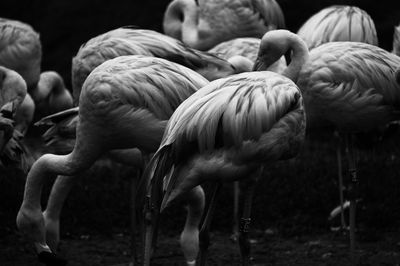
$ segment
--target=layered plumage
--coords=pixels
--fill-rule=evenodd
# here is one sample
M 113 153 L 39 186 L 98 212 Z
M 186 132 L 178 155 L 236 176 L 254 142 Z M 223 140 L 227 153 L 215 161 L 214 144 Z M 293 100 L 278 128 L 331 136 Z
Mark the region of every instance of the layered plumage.
M 143 178 L 143 184 L 150 184 L 151 197 L 152 201 L 151 206 L 156 206 L 162 210 L 197 186 L 207 181 L 213 181 L 217 183 L 237 180 L 247 183 L 254 183 L 254 177 L 259 178 L 258 174 L 262 166 L 273 163 L 278 160 L 291 158 L 296 155 L 304 139 L 305 129 L 305 116 L 302 97 L 299 90 L 292 80 L 279 74 L 267 71 L 243 73 L 214 81 L 201 89 L 182 103 L 174 113 L 168 123 L 160 147 L 151 160 Z M 307 59 L 307 53 L 299 53 L 296 49 L 292 63 L 288 67 L 287 76 L 294 79 L 297 75 L 302 63 Z M 246 194 L 243 220 L 249 219 L 252 191 Z M 244 263 L 248 263 L 249 255 L 244 251 L 243 246 L 246 241 L 242 239 L 240 243 L 243 253 Z M 263 50 L 260 50 L 257 61 L 264 60 Z M 164 183 L 164 192 L 160 201 L 159 191 Z M 306 45 L 302 42 L 302 47 L 307 51 Z M 296 38 L 301 42 L 299 38 L 292 34 Z M 200 257 L 200 263 L 204 263 Z
M 108 60 L 119 56 L 128 55 L 137 55 L 152 56 L 166 59 L 173 62 L 178 63 L 194 70 L 210 80 L 230 75 L 236 73 L 237 71 L 232 64 L 211 54 L 195 50 L 177 40 L 154 31 L 126 27 L 115 29 L 95 37 L 83 44 L 72 61 L 72 84 L 75 104 L 79 104 L 79 97 L 82 86 L 87 77 L 95 67 Z M 51 126 L 44 136 L 50 149 L 58 153 L 63 153 L 71 151 L 75 141 L 75 136 L 74 132 L 76 127 L 78 109 L 73 108 L 71 111 L 63 112 L 43 118 L 38 124 L 45 124 Z
M 347 41 L 362 42 L 374 45 L 378 45 L 378 39 L 374 23 L 371 17 L 363 10 L 355 6 L 335 5 L 321 10 L 308 19 L 301 27 L 298 31 L 298 35 L 306 42 L 310 50 L 326 42 Z
M 154 152 L 159 145 L 168 119 L 179 104 L 201 87 L 207 84 L 207 80 L 195 72 L 183 66 L 159 58 L 138 56 L 121 56 L 105 62 L 92 71 L 84 83 L 79 104 L 79 119 L 76 132 L 76 143 L 72 152 L 64 156 L 49 154 L 43 155 L 33 165 L 27 177 L 24 198 L 17 220 L 18 228 L 36 243 L 37 251 L 52 252 L 45 242 L 54 240 L 46 238 L 44 219 L 40 205 L 41 189 L 45 178 L 51 178 L 57 175 L 74 175 L 88 168 L 104 153 L 116 149 L 124 149 L 137 148 L 146 153 Z M 61 188 L 65 194 L 65 189 Z
M 230 63 L 211 54 L 195 50 L 175 39 L 155 31 L 125 27 L 113 30 L 92 38 L 81 47 L 72 62 L 72 74 L 73 92 L 75 101 L 77 104 L 82 85 L 86 78 L 93 69 L 105 61 L 123 55 L 139 55 L 159 57 L 182 65 L 194 70 L 204 76 L 209 80 L 212 80 L 230 75 L 237 72 Z
M 165 33 L 177 39 L 181 40 L 185 43 L 194 48 L 202 50 L 206 50 L 211 48 L 221 42 L 240 37 L 261 37 L 268 30 L 286 27 L 283 13 L 278 3 L 274 0 L 205 0 L 196 1 L 194 0 L 174 0 L 168 6 L 164 16 L 163 27 Z
M 352 141 L 354 133 L 365 132 L 383 127 L 390 122 L 400 118 L 400 85 L 398 81 L 399 73 L 400 57 L 386 51 L 374 45 L 357 42 L 332 42 L 323 44 L 310 51 L 310 57 L 302 66 L 298 76 L 297 84 L 302 91 L 307 112 L 307 124 L 309 130 L 326 127 L 335 129 L 347 139 L 346 143 L 351 179 L 350 196 L 350 238 L 352 255 L 354 255 L 355 245 L 355 206 L 358 182 L 356 167 L 356 158 Z M 276 31 L 269 35 L 269 42 L 263 42 L 264 46 L 259 49 L 269 61 L 266 65 L 256 63 L 256 69 L 263 70 L 274 61 L 291 49 L 295 50 L 298 44 L 289 32 Z
M 333 126 L 340 131 L 351 132 L 358 132 L 367 131 L 379 127 L 399 118 L 400 104 L 400 85 L 396 82 L 395 71 L 400 64 L 400 58 L 376 46 L 362 43 L 344 42 L 326 43 L 311 51 L 309 60 L 300 73 L 298 84 L 303 93 L 307 110 L 308 126 L 312 127 Z

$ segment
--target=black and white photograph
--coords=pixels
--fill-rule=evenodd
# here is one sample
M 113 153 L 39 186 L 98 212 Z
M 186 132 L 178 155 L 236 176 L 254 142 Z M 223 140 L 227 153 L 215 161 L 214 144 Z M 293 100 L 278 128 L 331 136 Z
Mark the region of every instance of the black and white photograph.
M 400 266 L 400 1 L 344 0 L 297 1 L 289 0 L 97 0 L 15 0 L 2 2 L 0 12 L 0 266 L 203 266 L 210 265 L 279 266 Z

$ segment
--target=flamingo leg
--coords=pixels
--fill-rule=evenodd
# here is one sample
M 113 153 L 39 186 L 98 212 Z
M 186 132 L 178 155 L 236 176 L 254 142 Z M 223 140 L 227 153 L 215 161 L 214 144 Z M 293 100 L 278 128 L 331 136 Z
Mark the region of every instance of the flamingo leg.
M 358 192 L 359 180 L 357 176 L 356 161 L 356 155 L 354 145 L 354 136 L 350 134 L 346 136 L 346 148 L 349 166 L 349 172 L 351 180 L 349 188 L 350 212 L 349 224 L 350 226 L 350 251 L 353 261 L 357 260 L 355 252 L 356 246 L 355 230 L 356 222 L 356 200 L 358 196 Z
M 339 190 L 340 208 L 341 228 L 341 230 L 345 230 L 347 227 L 345 220 L 344 213 L 344 202 L 343 187 L 344 189 L 343 182 L 342 167 L 341 148 L 341 136 L 335 132 L 335 137 L 337 141 L 337 147 L 336 151 L 338 167 L 338 178 Z
M 163 179 L 158 179 L 156 184 L 154 184 L 147 194 L 144 208 L 143 213 L 143 224 L 144 230 L 141 230 L 144 232 L 143 239 L 143 265 L 147 266 L 151 264 L 150 263 L 151 256 L 155 248 L 157 237 L 158 228 L 160 212 L 160 204 L 162 197 L 162 189 L 161 182 L 163 182 Z
M 45 224 L 46 236 L 46 240 L 49 246 L 54 253 L 56 253 L 57 248 L 60 238 L 59 230 L 60 216 L 62 208 L 69 193 L 74 184 L 76 183 L 77 179 L 75 176 L 58 176 L 51 190 L 46 208 L 43 213 Z
M 216 203 L 216 199 L 220 190 L 222 186 L 222 184 L 218 182 L 217 182 L 215 186 L 209 203 L 207 207 L 207 211 L 203 221 L 202 224 L 199 234 L 199 247 L 200 249 L 198 261 L 198 265 L 202 266 L 206 265 L 207 254 L 210 241 L 209 234 L 211 219 L 213 214 L 215 210 Z
M 238 220 L 239 214 L 239 202 L 240 190 L 239 181 L 235 181 L 234 183 L 233 181 L 233 233 L 231 237 L 232 240 L 236 242 L 239 234 L 239 225 Z
M 141 169 L 137 169 L 135 177 L 134 175 L 130 180 L 130 203 L 131 211 L 130 209 L 131 235 L 131 250 L 132 262 L 132 266 L 138 265 L 138 259 L 136 247 L 136 239 L 137 227 L 135 201 L 137 189 L 137 181 L 140 177 L 142 172 Z
M 244 198 L 243 213 L 240 221 L 239 234 L 239 244 L 242 261 L 242 265 L 250 265 L 251 256 L 250 258 L 251 246 L 248 237 L 249 230 L 251 221 L 251 213 L 252 201 L 257 182 L 255 178 L 253 178 L 246 182 L 246 187 L 244 192 L 245 200 Z

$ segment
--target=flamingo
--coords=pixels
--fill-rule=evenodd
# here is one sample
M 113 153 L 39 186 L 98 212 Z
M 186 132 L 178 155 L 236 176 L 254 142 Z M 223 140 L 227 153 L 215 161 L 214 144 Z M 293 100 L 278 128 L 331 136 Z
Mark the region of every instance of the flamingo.
M 168 6 L 164 15 L 163 26 L 164 32 L 168 35 L 180 40 L 192 47 L 201 50 L 207 50 L 221 42 L 240 37 L 262 37 L 265 32 L 272 29 L 285 28 L 285 22 L 283 13 L 278 3 L 274 0 L 258 0 L 254 1 L 246 0 L 202 0 L 198 1 L 192 0 L 174 0 Z
M 21 133 L 15 128 L 14 123 L 15 116 L 17 111 L 21 106 L 25 98 L 27 91 L 26 84 L 22 77 L 16 72 L 5 67 L 0 66 L 0 166 L 4 167 L 12 164 L 16 164 L 25 171 L 27 170 L 28 166 L 25 160 L 24 154 L 25 150 L 20 141 L 22 137 Z
M 15 20 L 0 18 L 0 65 L 7 67 L 16 71 L 23 77 L 26 82 L 28 92 L 24 101 L 18 109 L 16 116 L 16 129 L 24 135 L 33 119 L 35 109 L 35 103 L 47 101 L 43 106 L 42 111 L 46 112 L 48 108 L 58 111 L 61 108 L 70 108 L 72 105 L 72 97 L 67 89 L 48 82 L 48 73 L 41 73 L 41 65 L 42 51 L 39 33 L 38 33 L 29 25 L 23 22 Z M 62 79 L 59 75 L 57 79 Z M 42 79 L 46 79 L 43 83 Z
M 377 34 L 373 20 L 366 11 L 354 6 L 342 5 L 335 5 L 323 9 L 308 19 L 300 28 L 297 33 L 307 44 L 310 50 L 314 49 L 320 45 L 328 42 L 345 41 L 351 41 L 367 43 L 378 46 L 378 41 Z M 338 181 L 340 205 L 341 212 L 331 212 L 336 214 L 340 214 L 341 222 L 341 229 L 347 228 L 344 218 L 344 209 L 343 182 L 341 162 L 341 154 L 340 145 L 338 145 L 336 153 L 338 164 Z M 336 132 L 334 136 L 338 138 L 337 142 L 339 143 L 342 141 Z M 334 218 L 331 214 L 330 221 Z
M 41 260 L 46 261 L 60 260 L 48 246 L 45 225 L 46 221 L 40 205 L 41 189 L 46 178 L 53 177 L 57 175 L 75 175 L 90 167 L 101 155 L 110 150 L 136 148 L 143 152 L 148 153 L 155 151 L 159 145 L 168 119 L 177 106 L 186 98 L 208 82 L 204 77 L 185 67 L 160 58 L 139 56 L 121 56 L 105 62 L 92 71 L 83 85 L 79 103 L 79 119 L 76 131 L 76 141 L 73 151 L 66 155 L 45 154 L 34 163 L 27 177 L 23 202 L 17 217 L 17 225 L 19 229 L 35 242 L 35 246 Z M 202 193 L 193 193 L 195 198 L 201 197 Z M 195 204 L 201 203 L 201 199 L 191 201 Z M 194 229 L 190 222 L 188 232 Z M 194 214 L 189 211 L 192 216 L 198 213 L 199 206 Z M 63 193 L 67 190 L 59 187 Z
M 378 46 L 378 40 L 374 22 L 367 12 L 355 6 L 341 5 L 335 5 L 323 9 L 308 19 L 300 28 L 297 33 L 307 44 L 310 50 L 311 50 L 326 42 L 348 41 L 362 42 Z
M 160 146 L 148 165 L 143 176 L 142 184 L 147 187 L 151 203 L 144 206 L 155 206 L 155 208 L 146 210 L 152 221 L 147 234 L 146 254 L 145 263 L 149 263 L 149 249 L 153 236 L 153 228 L 157 227 L 158 213 L 185 196 L 193 188 L 207 181 L 215 181 L 214 192 L 200 234 L 200 265 L 204 265 L 206 251 L 208 244 L 208 234 L 210 219 L 215 207 L 215 199 L 222 182 L 238 180 L 246 185 L 245 196 L 239 241 L 243 264 L 248 265 L 250 249 L 246 236 L 249 228 L 252 196 L 262 168 L 278 160 L 291 158 L 297 154 L 304 139 L 306 122 L 301 92 L 292 80 L 296 81 L 302 65 L 308 58 L 308 51 L 305 43 L 296 35 L 292 33 L 291 37 L 297 41 L 293 51 L 293 59 L 282 75 L 267 71 L 241 73 L 213 81 L 192 95 L 179 106 L 169 120 Z M 263 52 L 270 43 L 266 43 L 269 32 L 262 38 L 258 60 L 265 60 Z M 163 182 L 165 190 L 160 193 Z
M 163 58 L 179 63 L 193 69 L 210 80 L 235 73 L 239 71 L 228 62 L 208 53 L 195 50 L 172 38 L 154 31 L 137 29 L 130 27 L 122 27 L 107 32 L 91 39 L 82 46 L 72 61 L 72 84 L 75 104 L 79 103 L 79 97 L 82 85 L 89 74 L 94 68 L 107 60 L 123 55 L 138 54 Z M 47 145 L 53 149 L 57 154 L 65 154 L 71 152 L 75 143 L 75 132 L 78 121 L 79 106 L 44 118 L 36 124 L 51 126 L 44 136 Z M 56 181 L 53 187 L 46 210 L 44 214 L 46 227 L 50 248 L 55 250 L 59 240 L 59 217 L 62 206 L 73 183 L 74 177 L 63 177 Z M 107 152 L 107 156 L 121 163 L 132 166 L 133 162 L 140 169 L 143 165 L 140 152 L 136 149 L 120 149 Z M 132 180 L 132 186 L 135 186 L 135 180 Z
M 307 126 L 309 130 L 320 128 L 335 128 L 341 136 L 346 136 L 346 147 L 348 151 L 349 171 L 351 177 L 350 196 L 350 241 L 351 253 L 354 259 L 355 243 L 355 206 L 357 195 L 358 178 L 356 168 L 355 150 L 353 146 L 353 134 L 360 132 L 365 132 L 385 126 L 390 122 L 399 119 L 400 93 L 399 75 L 400 57 L 386 51 L 374 45 L 358 42 L 331 42 L 319 46 L 310 51 L 309 60 L 303 65 L 299 74 L 297 84 L 302 92 L 307 113 Z M 293 40 L 292 33 L 285 31 L 276 31 L 263 37 L 274 36 L 276 41 L 268 46 L 260 47 L 260 53 L 266 58 L 262 64 L 256 64 L 255 68 L 262 71 L 288 50 L 293 49 L 300 45 L 288 41 Z
M 393 48 L 392 53 L 396 54 L 396 55 L 400 56 L 400 25 L 398 25 L 398 26 L 394 28 L 393 41 Z
M 217 45 L 208 51 L 209 52 L 216 55 L 221 58 L 227 60 L 238 69 L 245 70 L 242 72 L 251 71 L 253 68 L 253 66 L 257 58 L 259 48 L 261 40 L 260 38 L 246 37 L 241 38 L 237 38 L 217 44 Z M 233 232 L 232 239 L 235 240 L 237 239 L 239 227 L 238 221 L 239 209 L 239 195 L 240 193 L 239 182 L 235 181 L 234 184 L 233 195 L 234 201 L 233 222 L 234 220 L 233 228 Z M 287 67 L 286 61 L 284 55 L 279 60 L 272 64 L 267 70 L 278 73 L 281 73 Z

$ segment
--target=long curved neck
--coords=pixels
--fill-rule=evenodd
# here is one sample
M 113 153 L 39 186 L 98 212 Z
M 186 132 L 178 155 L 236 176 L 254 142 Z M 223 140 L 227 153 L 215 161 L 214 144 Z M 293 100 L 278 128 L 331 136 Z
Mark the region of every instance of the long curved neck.
M 170 3 L 167 8 L 164 15 L 163 22 L 163 29 L 164 33 L 176 39 L 181 40 L 182 38 L 182 24 L 184 16 L 183 9 L 183 5 L 182 1 L 178 0 L 175 0 Z
M 289 65 L 287 67 L 281 74 L 293 80 L 296 84 L 301 69 L 304 64 L 308 61 L 309 55 L 308 49 L 305 43 L 301 39 L 298 35 L 294 34 L 289 35 L 287 44 L 289 48 L 292 52 L 291 61 Z M 281 56 L 284 55 L 283 53 Z
M 194 0 L 181 0 L 178 2 L 182 2 L 184 16 L 182 26 L 182 41 L 192 47 L 198 49 L 202 48 L 198 46 L 199 41 L 198 18 L 198 8 Z
M 187 215 L 185 226 L 185 230 L 188 229 L 198 229 L 199 224 L 203 213 L 205 201 L 204 203 L 204 193 L 201 187 L 197 186 L 190 191 L 187 200 L 188 205 L 187 206 L 188 210 Z

